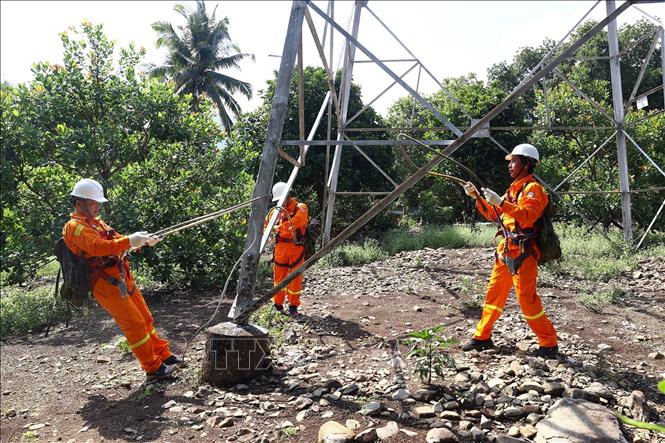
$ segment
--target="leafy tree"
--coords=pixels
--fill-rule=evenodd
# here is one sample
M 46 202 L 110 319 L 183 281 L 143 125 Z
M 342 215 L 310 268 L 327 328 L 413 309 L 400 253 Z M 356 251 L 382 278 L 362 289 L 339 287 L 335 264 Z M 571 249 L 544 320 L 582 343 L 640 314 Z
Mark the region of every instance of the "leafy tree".
M 152 27 L 158 34 L 157 47 L 166 47 L 169 51 L 165 64 L 151 67 L 151 75 L 161 78 L 165 77 L 174 81 L 179 94 L 191 94 L 191 105 L 193 110 L 198 110 L 203 94 L 210 98 L 216 106 L 223 125 L 228 134 L 232 125 L 230 113 L 239 118 L 241 107 L 232 95 L 239 93 L 248 98 L 252 98 L 252 88 L 250 84 L 230 76 L 222 72 L 231 68 L 240 69 L 239 63 L 247 58 L 254 59 L 253 55 L 240 52 L 239 47 L 231 41 L 228 30 L 229 20 L 227 16 L 218 22 L 215 17 L 216 7 L 210 15 L 207 11 L 203 0 L 197 0 L 195 10 L 191 12 L 186 11 L 183 5 L 177 4 L 174 9 L 186 20 L 186 25 L 178 27 L 179 33 L 174 29 L 172 24 L 164 21 L 155 22 Z
M 355 148 L 344 147 L 337 190 L 344 191 L 389 191 L 393 187 Z M 311 146 L 307 155 L 304 167 L 300 171 L 294 187 L 294 194 L 309 203 L 311 217 L 321 213 L 324 203 L 326 146 Z M 269 80 L 266 89 L 260 92 L 263 103 L 256 111 L 244 114 L 234 127 L 228 142 L 229 146 L 243 146 L 258 152 L 262 150 L 275 87 L 275 80 Z M 307 134 L 313 125 L 328 88 L 325 72 L 324 68 L 307 66 L 304 70 L 305 108 L 305 125 Z M 336 199 L 334 227 L 342 227 L 352 221 L 368 209 L 374 203 L 374 199 L 363 197 L 341 197 Z M 295 140 L 299 138 L 299 125 L 297 91 L 298 80 L 296 72 L 290 87 L 290 92 L 282 136 L 282 140 Z M 364 151 L 387 173 L 391 173 L 393 162 L 393 151 L 383 145 L 375 147 L 364 147 Z M 384 123 L 382 117 L 370 107 L 348 125 L 353 128 L 361 127 L 368 128 L 383 127 Z M 350 118 L 364 107 L 360 88 L 353 83 L 349 102 L 348 115 Z M 287 180 L 293 166 L 284 160 L 279 160 L 276 172 L 276 180 Z M 322 140 L 327 139 L 327 110 L 315 135 L 315 139 Z M 385 213 L 370 224 L 369 229 L 377 229 L 389 222 Z M 337 139 L 337 118 L 333 110 L 331 139 Z M 298 158 L 299 147 L 281 147 L 294 158 Z M 368 137 L 380 140 L 387 138 L 384 132 L 374 132 Z M 336 90 L 339 91 L 341 74 L 336 75 Z M 355 133 L 348 133 L 350 138 L 359 138 Z M 251 170 L 258 171 L 258 162 Z M 330 157 L 332 162 L 332 148 Z
M 491 109 L 506 96 L 506 92 L 493 83 L 487 85 L 476 78 L 473 73 L 468 76 L 444 79 L 443 83 L 447 91 L 456 98 L 459 105 L 450 99 L 444 92 L 440 91 L 426 97 L 433 105 L 457 127 L 469 126 L 468 114 L 473 118 L 480 118 Z M 409 208 L 417 210 L 415 214 L 428 223 L 449 223 L 455 221 L 460 213 L 464 213 L 468 217 L 476 214 L 471 201 L 467 198 L 459 184 L 433 177 L 423 179 L 404 195 L 403 201 Z M 490 187 L 498 190 L 508 185 L 510 180 L 506 170 L 504 158 L 505 154 L 488 138 L 475 138 L 466 143 L 453 154 L 453 158 L 472 170 Z M 390 127 L 420 127 L 427 128 L 443 126 L 430 112 L 414 102 L 412 98 L 408 97 L 397 100 L 389 110 L 387 121 Z M 521 104 L 517 103 L 512 105 L 492 122 L 492 126 L 521 125 L 525 118 L 525 111 Z M 407 157 L 419 167 L 433 157 L 433 153 L 416 145 L 405 149 Z M 445 161 L 435 169 L 439 172 L 474 181 L 454 163 Z M 493 136 L 498 142 L 509 148 L 521 141 L 520 134 L 502 132 Z M 450 131 L 430 131 L 420 131 L 423 139 L 449 139 L 453 137 Z M 401 170 L 400 180 L 414 172 L 413 167 L 400 157 Z
M 110 203 L 104 206 L 103 216 L 120 232 L 127 233 L 140 229 L 153 231 L 213 210 L 246 200 L 251 192 L 251 177 L 239 167 L 245 160 L 246 151 L 218 149 L 222 134 L 213 120 L 210 101 L 201 101 L 198 113 L 191 113 L 187 96 L 178 96 L 168 84 L 146 79 L 135 72 L 143 52 L 131 46 L 120 50 L 117 62 L 113 56 L 114 45 L 104 34 L 101 27 L 84 22 L 79 32 L 80 40 L 61 33 L 64 50 L 64 65 L 34 64 L 34 78 L 30 83 L 14 86 L 3 84 L 0 103 L 2 116 L 2 199 L 3 215 L 0 228 L 3 234 L 2 268 L 8 272 L 9 281 L 19 281 L 32 274 L 40 259 L 48 256 L 71 210 L 67 197 L 74 183 L 82 177 L 97 178 L 104 186 Z M 245 233 L 235 214 L 216 222 L 169 238 L 155 248 L 136 254 L 133 264 L 148 265 L 154 278 L 169 282 L 204 283 L 224 279 L 230 262 L 240 254 Z

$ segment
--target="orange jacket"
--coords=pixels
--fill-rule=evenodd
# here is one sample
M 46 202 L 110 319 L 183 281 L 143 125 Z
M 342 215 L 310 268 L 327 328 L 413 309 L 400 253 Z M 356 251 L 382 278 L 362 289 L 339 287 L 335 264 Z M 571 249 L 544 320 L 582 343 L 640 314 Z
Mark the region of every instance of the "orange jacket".
M 534 179 L 531 174 L 512 183 L 504 195 L 502 205 L 496 209 L 507 231 L 514 232 L 518 223 L 521 230 L 533 228 L 537 220 L 542 216 L 543 212 L 549 201 L 548 197 L 543 187 Z M 496 216 L 490 205 L 483 199 L 476 199 L 476 207 L 487 220 L 496 221 Z M 519 246 L 510 241 L 508 249 L 511 257 L 519 255 Z M 503 254 L 505 240 L 503 237 L 497 247 L 497 253 Z M 534 243 L 533 249 L 536 260 L 540 259 L 540 252 Z
M 63 235 L 64 241 L 68 248 L 75 254 L 81 256 L 87 260 L 90 261 L 96 257 L 109 257 L 114 256 L 119 259 L 123 252 L 130 248 L 129 237 L 120 235 L 99 218 L 93 219 L 72 212 L 71 218 L 65 225 L 63 229 Z M 112 266 L 104 269 L 105 273 L 119 279 L 119 271 L 118 266 Z M 125 279 L 131 279 L 131 274 L 127 266 L 123 266 Z
M 288 217 L 282 210 L 280 213 L 275 228 L 277 232 L 278 238 L 290 240 L 293 240 L 293 235 L 300 229 L 302 234 L 307 227 L 308 221 L 308 208 L 306 204 L 297 202 L 295 199 L 291 198 L 290 203 L 285 208 L 289 215 Z

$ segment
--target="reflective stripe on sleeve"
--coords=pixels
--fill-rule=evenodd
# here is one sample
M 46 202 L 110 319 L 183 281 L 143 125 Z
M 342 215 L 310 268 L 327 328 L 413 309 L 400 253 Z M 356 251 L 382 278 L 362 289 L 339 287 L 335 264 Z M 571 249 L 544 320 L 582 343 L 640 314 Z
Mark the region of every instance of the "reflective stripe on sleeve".
M 75 229 L 73 235 L 76 236 L 80 236 L 85 227 L 83 224 L 78 224 Z

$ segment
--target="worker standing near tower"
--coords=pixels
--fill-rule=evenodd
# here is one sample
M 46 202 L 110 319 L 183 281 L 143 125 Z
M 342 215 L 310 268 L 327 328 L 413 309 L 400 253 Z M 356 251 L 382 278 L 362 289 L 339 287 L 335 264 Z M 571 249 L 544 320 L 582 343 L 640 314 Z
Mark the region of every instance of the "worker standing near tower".
M 274 286 L 278 285 L 285 277 L 304 262 L 305 249 L 304 244 L 306 231 L 308 227 L 308 208 L 306 204 L 300 203 L 290 195 L 286 195 L 282 208 L 272 208 L 280 211 L 274 229 L 276 240 L 274 255 Z M 289 305 L 288 311 L 290 315 L 297 316 L 303 284 L 303 278 L 301 273 L 295 278 L 282 290 L 273 297 L 274 307 L 279 313 L 284 311 L 284 303 L 287 298 Z M 273 201 L 278 201 L 287 193 L 288 187 L 285 182 L 278 182 L 272 187 Z
M 538 337 L 539 346 L 534 355 L 548 358 L 555 357 L 558 352 L 557 334 L 551 322 L 545 313 L 536 289 L 540 252 L 535 243 L 535 225 L 548 204 L 548 197 L 543 188 L 532 176 L 533 169 L 540 161 L 538 150 L 531 144 L 519 144 L 505 159 L 509 161 L 508 170 L 513 181 L 506 193 L 502 197 L 488 188 L 482 188 L 486 200 L 480 199 L 477 188 L 469 181 L 464 187 L 466 194 L 476 199 L 476 207 L 486 219 L 503 224 L 502 238 L 497 246 L 493 270 L 487 287 L 483 312 L 472 339 L 463 345 L 463 351 L 488 349 L 494 346 L 491 337 L 493 324 L 501 315 L 511 288 L 515 288 L 516 297 L 529 326 Z

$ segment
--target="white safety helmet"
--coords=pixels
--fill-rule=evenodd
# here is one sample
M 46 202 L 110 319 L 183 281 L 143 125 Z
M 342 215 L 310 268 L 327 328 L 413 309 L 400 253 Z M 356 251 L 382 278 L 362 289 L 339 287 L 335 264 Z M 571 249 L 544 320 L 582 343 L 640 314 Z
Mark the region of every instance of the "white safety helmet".
M 70 195 L 76 197 L 93 200 L 100 203 L 103 203 L 108 201 L 104 196 L 103 188 L 101 184 L 95 180 L 86 178 L 78 181 L 75 185 Z
M 536 162 L 540 162 L 539 153 L 536 147 L 532 145 L 527 143 L 516 145 L 510 154 L 505 156 L 505 160 L 511 160 L 513 155 L 518 155 L 522 156 L 529 157 L 536 160 Z
M 273 186 L 272 190 L 272 194 L 273 196 L 272 201 L 278 201 L 287 191 L 287 184 L 283 182 L 278 182 Z

